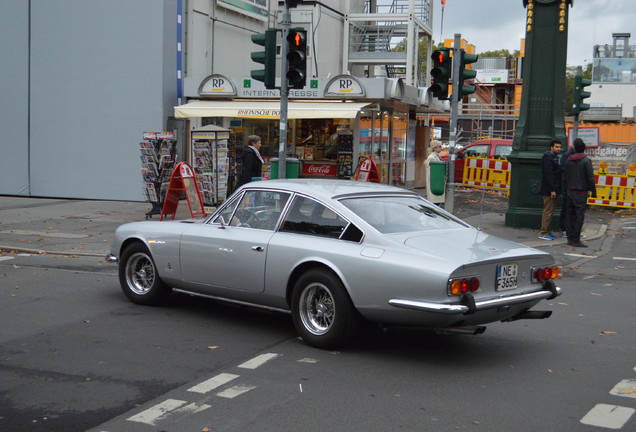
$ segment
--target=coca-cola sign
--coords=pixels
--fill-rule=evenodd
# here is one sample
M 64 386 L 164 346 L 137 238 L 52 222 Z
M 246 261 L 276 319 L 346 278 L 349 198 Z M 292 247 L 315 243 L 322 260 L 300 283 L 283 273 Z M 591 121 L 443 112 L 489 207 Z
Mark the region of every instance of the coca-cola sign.
M 304 176 L 337 176 L 337 164 L 319 163 L 310 163 L 304 162 L 302 171 Z

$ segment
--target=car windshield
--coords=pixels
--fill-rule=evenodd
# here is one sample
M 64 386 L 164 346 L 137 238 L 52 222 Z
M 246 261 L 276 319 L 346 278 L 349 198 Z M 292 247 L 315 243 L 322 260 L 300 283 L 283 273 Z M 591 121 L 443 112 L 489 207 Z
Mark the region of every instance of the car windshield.
M 429 204 L 419 197 L 387 196 L 385 197 L 366 197 L 342 199 L 341 203 L 381 233 L 385 234 L 459 228 L 468 226 L 446 214 L 437 207 Z

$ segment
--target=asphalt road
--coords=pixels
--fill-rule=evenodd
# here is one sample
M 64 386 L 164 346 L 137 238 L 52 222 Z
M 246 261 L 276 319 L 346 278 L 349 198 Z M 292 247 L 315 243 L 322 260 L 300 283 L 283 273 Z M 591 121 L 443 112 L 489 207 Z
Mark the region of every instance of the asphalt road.
M 610 240 L 585 252 L 563 248 L 573 266 L 560 281 L 564 295 L 544 305 L 555 313 L 547 320 L 493 324 L 481 336 L 437 335 L 420 330 L 367 328 L 351 347 L 338 352 L 316 350 L 299 341 L 288 316 L 262 312 L 176 294 L 165 307 L 141 307 L 128 302 L 119 289 L 115 267 L 96 258 L 40 255 L 30 256 L 0 255 L 0 298 L 0 431 L 196 431 L 275 431 L 374 430 L 437 431 L 441 430 L 522 431 L 551 430 L 569 431 L 636 430 L 636 344 L 633 315 L 635 300 L 633 261 L 615 258 L 633 258 L 633 221 L 619 221 Z

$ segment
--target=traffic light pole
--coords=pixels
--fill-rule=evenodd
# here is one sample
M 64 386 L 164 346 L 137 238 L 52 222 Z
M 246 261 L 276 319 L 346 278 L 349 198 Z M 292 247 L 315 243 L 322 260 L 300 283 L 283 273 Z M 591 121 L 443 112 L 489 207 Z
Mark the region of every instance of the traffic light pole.
M 460 88 L 462 84 L 460 81 L 460 69 L 461 55 L 460 51 L 461 43 L 461 34 L 455 33 L 454 38 L 452 70 L 452 94 L 450 102 L 451 108 L 449 146 L 449 164 L 447 174 L 445 208 L 450 213 L 454 213 L 455 187 L 454 179 L 455 157 L 456 142 L 457 136 L 458 103 Z
M 280 129 L 278 178 L 282 179 L 286 177 L 286 151 L 288 131 L 288 100 L 289 90 L 288 81 L 286 77 L 288 66 L 287 56 L 289 49 L 289 45 L 287 38 L 291 24 L 291 16 L 287 2 L 285 2 L 285 8 L 282 16 L 281 27 L 282 31 L 281 46 L 281 69 L 280 104 Z
M 576 112 L 574 118 L 574 122 L 572 132 L 572 142 L 578 138 L 578 132 L 579 116 L 579 112 Z M 582 77 L 582 68 L 583 67 L 579 66 L 577 67 L 576 76 Z M 567 148 L 568 146 L 569 148 L 569 142 L 568 144 Z

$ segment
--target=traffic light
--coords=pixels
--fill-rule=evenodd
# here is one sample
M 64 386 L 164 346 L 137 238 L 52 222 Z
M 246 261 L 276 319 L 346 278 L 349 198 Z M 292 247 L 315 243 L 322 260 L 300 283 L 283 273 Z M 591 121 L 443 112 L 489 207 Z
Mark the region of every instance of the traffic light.
M 263 82 L 267 89 L 275 89 L 276 67 L 276 29 L 268 29 L 265 33 L 252 35 L 251 40 L 256 44 L 264 47 L 264 51 L 251 52 L 251 58 L 254 62 L 264 64 L 264 69 L 251 71 L 251 77 L 256 80 Z
M 450 80 L 452 72 L 452 61 L 449 48 L 442 48 L 432 53 L 431 59 L 433 60 L 433 67 L 430 72 L 433 79 L 433 83 L 430 88 L 433 96 L 441 100 L 445 100 L 448 99 L 449 80 Z
M 590 105 L 586 103 L 583 103 L 583 99 L 591 97 L 591 93 L 587 91 L 583 91 L 584 87 L 591 85 L 592 81 L 589 79 L 582 78 L 579 74 L 575 77 L 574 86 L 573 109 L 574 114 L 578 114 L 582 111 L 590 109 Z
M 307 30 L 300 28 L 291 28 L 288 33 L 287 39 L 289 48 L 287 56 L 288 64 L 287 78 L 289 83 L 289 88 L 296 89 L 303 89 L 306 83 L 307 55 Z
M 466 69 L 466 65 L 474 63 L 478 60 L 478 55 L 474 54 L 468 54 L 463 49 L 459 51 L 461 56 L 460 63 L 459 84 L 458 101 L 461 101 L 464 95 L 473 94 L 476 90 L 476 86 L 471 84 L 464 84 L 464 81 L 470 79 L 475 79 L 477 72 L 474 70 Z

